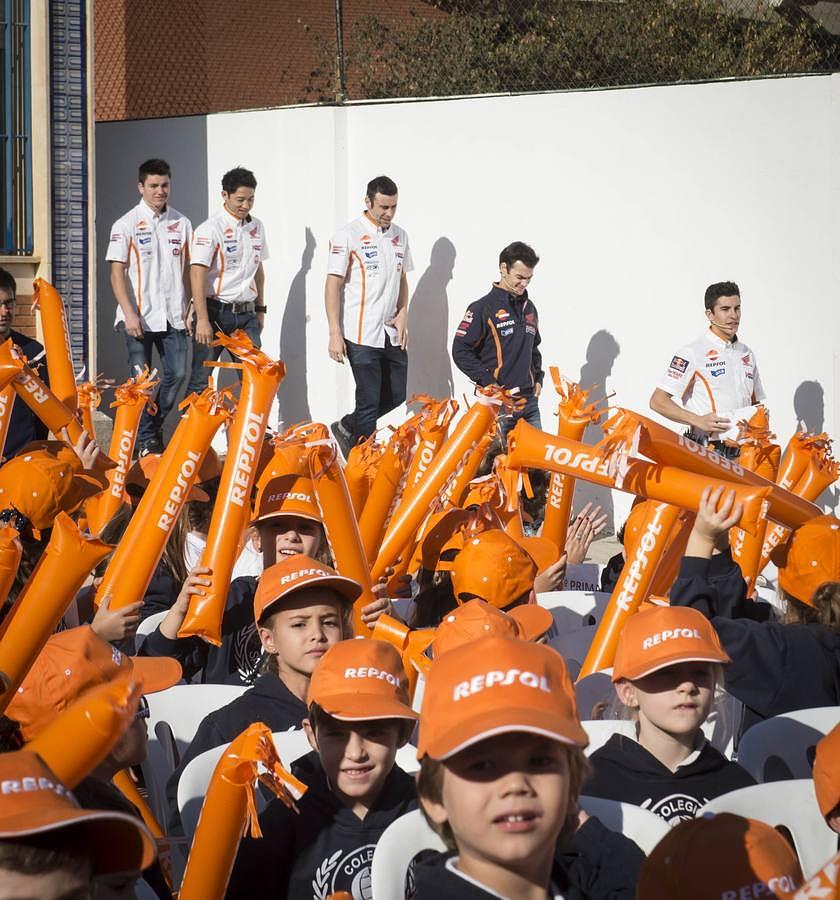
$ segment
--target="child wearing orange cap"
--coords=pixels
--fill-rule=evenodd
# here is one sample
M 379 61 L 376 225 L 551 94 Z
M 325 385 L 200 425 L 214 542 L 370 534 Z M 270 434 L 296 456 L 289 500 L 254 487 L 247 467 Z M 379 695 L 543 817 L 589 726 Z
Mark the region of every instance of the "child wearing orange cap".
M 637 612 L 624 626 L 617 646 L 612 677 L 619 700 L 636 718 L 636 738 L 616 733 L 589 758 L 594 772 L 584 789 L 586 794 L 639 805 L 658 815 L 671 824 L 694 817 L 698 809 L 714 797 L 756 783 L 743 768 L 727 759 L 705 739 L 701 727 L 711 711 L 721 668 L 730 661 L 710 623 L 695 610 L 666 607 L 655 607 Z
M 743 730 L 765 718 L 799 709 L 840 704 L 840 521 L 832 516 L 819 516 L 796 529 L 778 559 L 780 587 L 784 593 L 788 611 L 783 622 L 771 620 L 771 607 L 747 599 L 744 579 L 729 550 L 728 534 L 741 515 L 740 505 L 734 503 L 734 494 L 719 488 L 704 493 L 679 574 L 670 593 L 671 605 L 690 606 L 710 619 L 732 661 L 726 672 L 726 690 L 744 704 Z
M 382 833 L 396 818 L 417 807 L 414 780 L 395 764 L 396 751 L 407 742 L 417 717 L 409 704 L 407 680 L 399 654 L 390 644 L 372 639 L 343 641 L 329 648 L 312 676 L 308 696 L 308 715 L 303 724 L 314 751 L 295 763 L 294 774 L 308 785 L 308 791 L 299 802 L 299 816 L 282 803 L 272 801 L 260 817 L 261 839 L 243 839 L 226 895 L 229 900 L 259 896 L 278 899 L 325 897 L 344 890 L 354 897 L 370 897 L 370 866 L 375 846 Z
M 820 811 L 831 829 L 840 835 L 840 724 L 817 743 L 813 769 L 814 788 Z
M 802 881 L 802 873 L 796 855 L 788 842 L 776 829 L 762 822 L 727 813 L 709 815 L 679 824 L 658 843 L 643 865 L 638 887 L 637 900 L 708 900 L 741 900 L 745 898 L 790 898 Z
M 421 766 L 417 790 L 426 819 L 457 855 L 417 864 L 415 900 L 459 898 L 536 897 L 561 896 L 567 900 L 591 896 L 570 880 L 568 872 L 556 862 L 556 847 L 562 833 L 571 834 L 577 825 L 577 800 L 588 766 L 583 751 L 589 740 L 578 719 L 572 686 L 561 656 L 546 646 L 491 636 L 446 652 L 434 663 L 428 677 L 423 701 L 418 748 Z

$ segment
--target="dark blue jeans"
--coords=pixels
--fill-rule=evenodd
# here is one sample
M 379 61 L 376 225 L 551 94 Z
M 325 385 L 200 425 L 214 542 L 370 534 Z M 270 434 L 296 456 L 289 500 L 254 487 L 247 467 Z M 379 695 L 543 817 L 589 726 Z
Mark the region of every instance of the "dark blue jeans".
M 512 414 L 504 415 L 499 418 L 499 432 L 503 450 L 506 448 L 506 441 L 507 435 L 520 419 L 524 419 L 529 424 L 541 430 L 541 419 L 539 410 L 538 397 L 532 396 L 527 399 L 525 406 L 520 410 Z
M 260 333 L 255 312 L 234 313 L 229 306 L 212 300 L 207 300 L 207 307 L 211 326 L 214 333 L 220 331 L 227 335 L 238 329 L 245 330 L 255 347 L 261 347 Z M 199 393 L 207 387 L 208 379 L 211 369 L 202 364 L 208 360 L 218 360 L 223 348 L 199 344 L 192 340 L 193 353 L 191 374 L 187 394 Z
M 386 345 L 380 349 L 345 341 L 346 352 L 356 383 L 354 411 L 342 418 L 342 423 L 352 433 L 354 442 L 361 438 L 366 438 L 375 432 L 377 419 L 391 411 L 406 400 L 408 357 L 406 351 L 392 344 L 386 335 Z
M 142 413 L 138 429 L 138 445 L 160 438 L 164 421 L 173 407 L 186 374 L 186 359 L 187 349 L 186 332 L 182 329 L 176 329 L 168 323 L 166 332 L 144 332 L 143 338 L 134 338 L 126 333 L 124 323 L 120 322 L 117 327 L 123 336 L 128 354 L 129 365 L 132 376 L 137 374 L 137 368 L 142 368 L 147 365 L 152 369 L 152 350 L 156 349 L 160 358 L 159 373 L 160 383 L 156 400 L 157 412 L 152 416 L 146 411 Z

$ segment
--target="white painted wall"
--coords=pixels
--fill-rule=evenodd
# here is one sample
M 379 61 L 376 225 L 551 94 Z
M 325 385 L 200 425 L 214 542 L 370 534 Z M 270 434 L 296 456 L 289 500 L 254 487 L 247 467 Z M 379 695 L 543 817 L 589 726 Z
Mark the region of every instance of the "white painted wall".
M 451 380 L 457 397 L 469 384 L 449 362 L 448 344 L 465 305 L 485 293 L 495 276 L 498 250 L 514 239 L 531 243 L 543 257 L 530 291 L 540 311 L 544 361 L 585 384 L 596 382 L 617 393 L 614 402 L 644 411 L 653 386 L 677 345 L 704 329 L 702 291 L 713 281 L 732 279 L 740 283 L 743 303 L 742 337 L 757 353 L 775 429 L 784 442 L 797 425 L 793 394 L 803 382 L 817 382 L 824 393 L 824 417 L 813 400 L 806 405 L 807 425 L 837 433 L 840 425 L 840 314 L 837 303 L 840 190 L 840 75 L 530 96 L 275 110 L 216 115 L 206 118 L 206 198 L 175 197 L 181 208 L 216 205 L 222 171 L 239 163 L 255 170 L 259 181 L 255 213 L 266 222 L 271 257 L 266 265 L 269 312 L 263 343 L 272 354 L 282 351 L 292 370 L 280 400 L 289 424 L 305 412 L 329 423 L 351 404 L 353 382 L 348 369 L 329 362 L 322 296 L 328 240 L 334 227 L 360 212 L 365 182 L 384 171 L 401 187 L 398 220 L 409 232 L 413 251 L 410 390 L 445 392 Z M 184 156 L 173 120 L 101 125 L 97 130 L 97 176 L 133 184 L 132 167 L 146 155 Z M 99 247 L 103 257 L 107 233 L 101 179 L 97 189 Z M 124 137 L 142 135 L 143 154 L 127 161 Z M 543 402 L 543 426 L 553 431 L 553 391 L 547 390 Z M 113 303 L 102 277 L 99 304 Z

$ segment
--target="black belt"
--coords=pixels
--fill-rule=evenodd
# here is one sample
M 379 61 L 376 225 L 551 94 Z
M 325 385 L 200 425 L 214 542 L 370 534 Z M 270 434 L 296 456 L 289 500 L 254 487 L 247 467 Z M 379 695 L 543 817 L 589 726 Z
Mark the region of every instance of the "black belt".
M 706 437 L 695 433 L 691 430 L 685 431 L 685 437 L 702 446 L 708 446 L 720 455 L 728 459 L 736 459 L 740 453 L 740 447 L 736 445 L 732 445 L 719 440 L 710 440 Z
M 255 301 L 235 302 L 229 302 L 221 301 L 217 298 L 209 296 L 206 300 L 208 304 L 214 304 L 218 307 L 227 309 L 233 312 L 234 314 L 255 312 Z

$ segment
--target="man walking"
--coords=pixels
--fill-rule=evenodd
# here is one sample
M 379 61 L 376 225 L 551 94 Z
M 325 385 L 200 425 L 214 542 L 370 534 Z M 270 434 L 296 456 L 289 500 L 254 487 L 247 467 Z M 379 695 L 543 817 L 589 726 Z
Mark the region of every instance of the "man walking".
M 137 446 L 139 456 L 163 451 L 162 428 L 167 415 L 173 407 L 186 370 L 186 338 L 184 316 L 185 299 L 190 294 L 186 271 L 192 227 L 188 218 L 168 205 L 171 183 L 171 171 L 167 161 L 150 158 L 139 167 L 138 179 L 139 202 L 112 226 L 106 260 L 111 263 L 110 281 L 117 304 L 115 329 L 123 335 L 132 375 L 145 366 L 152 367 L 152 349 L 157 349 L 160 360 L 160 386 L 156 400 L 157 410 L 153 416 L 144 410 L 138 427 Z
M 260 347 L 265 314 L 263 261 L 269 257 L 263 223 L 251 215 L 257 183 L 253 172 L 237 166 L 222 177 L 222 209 L 195 229 L 192 245 L 190 273 L 195 321 L 190 314 L 188 321 L 193 333 L 193 362 L 188 392 L 200 393 L 207 385 L 209 369 L 202 364 L 206 361 L 219 359 L 221 348 L 211 346 L 216 330 L 228 335 L 238 329 L 245 331 L 255 346 Z
M 757 404 L 765 399 L 754 352 L 736 336 L 742 314 L 739 286 L 731 281 L 711 284 L 705 292 L 704 305 L 709 328 L 695 340 L 678 349 L 671 359 L 668 369 L 650 398 L 650 408 L 668 419 L 689 426 L 686 436 L 698 443 L 709 446 L 728 458 L 738 457 L 740 450 L 737 444 L 738 421 L 750 418 Z
M 347 356 L 355 381 L 355 409 L 330 426 L 345 458 L 355 443 L 375 433 L 377 419 L 405 401 L 408 365 L 406 328 L 408 296 L 407 272 L 413 269 L 406 231 L 393 223 L 398 201 L 397 185 L 387 176 L 379 176 L 367 184 L 364 213 L 337 232 L 331 240 L 325 289 L 325 303 L 329 329 L 328 351 L 331 359 L 341 364 Z
M 526 401 L 523 408 L 499 420 L 501 442 L 519 419 L 524 419 L 534 427 L 541 428 L 538 400 L 544 377 L 541 354 L 539 350 L 540 338 L 537 310 L 527 292 L 539 258 L 529 245 L 516 241 L 504 248 L 499 255 L 499 279 L 487 294 L 469 305 L 456 331 L 452 346 L 453 361 L 478 386 L 499 385 L 506 389 L 518 389 L 517 395 Z

